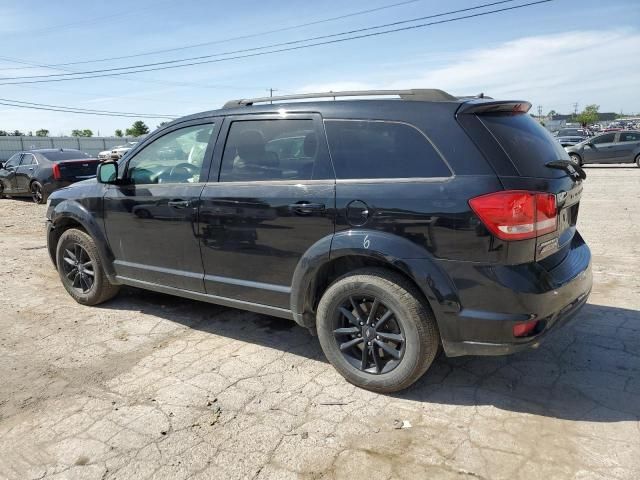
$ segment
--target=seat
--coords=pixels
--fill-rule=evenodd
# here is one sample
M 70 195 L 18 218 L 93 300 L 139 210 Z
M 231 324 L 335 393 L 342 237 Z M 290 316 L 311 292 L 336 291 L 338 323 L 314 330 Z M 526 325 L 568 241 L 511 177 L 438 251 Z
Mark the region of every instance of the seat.
M 258 130 L 246 130 L 240 134 L 236 144 L 237 156 L 233 163 L 233 167 L 227 180 L 265 180 L 282 178 L 282 172 L 279 167 L 279 158 L 275 152 L 266 151 L 266 142 L 262 133 Z

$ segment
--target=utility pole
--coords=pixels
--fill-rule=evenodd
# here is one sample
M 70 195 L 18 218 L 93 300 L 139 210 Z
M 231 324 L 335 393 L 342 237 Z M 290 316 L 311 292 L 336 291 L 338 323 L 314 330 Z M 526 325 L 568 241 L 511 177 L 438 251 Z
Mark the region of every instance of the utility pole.
M 574 102 L 576 103 L 573 103 L 574 111 L 574 116 L 577 116 L 578 108 L 578 102 Z
M 270 94 L 270 95 L 268 96 L 273 97 L 273 92 L 279 91 L 278 90 L 273 88 L 269 88 L 268 90 Z M 272 100 L 270 103 L 272 104 Z
M 542 118 L 542 114 L 543 108 L 540 104 L 537 109 L 538 111 L 538 115 L 539 119 Z

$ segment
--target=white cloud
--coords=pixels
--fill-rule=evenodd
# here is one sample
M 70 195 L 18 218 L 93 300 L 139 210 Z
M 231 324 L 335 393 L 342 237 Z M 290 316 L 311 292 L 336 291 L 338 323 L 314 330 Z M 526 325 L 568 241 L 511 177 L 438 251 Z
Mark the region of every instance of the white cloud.
M 418 68 L 406 69 L 391 69 L 394 80 L 386 74 L 384 80 L 372 80 L 369 72 L 365 73 L 369 81 L 361 82 L 356 79 L 304 86 L 301 90 L 310 91 L 336 90 L 340 88 L 440 88 L 453 94 L 466 95 L 483 92 L 496 98 L 515 98 L 528 100 L 547 109 L 553 108 L 559 111 L 568 111 L 572 102 L 579 102 L 582 107 L 588 103 L 601 104 L 601 111 L 618 111 L 621 107 L 626 111 L 640 111 L 640 97 L 637 92 L 640 81 L 640 33 L 636 30 L 606 30 L 602 31 L 576 31 L 549 35 L 526 37 L 506 42 L 493 47 L 469 50 L 460 54 L 449 64 L 425 71 Z

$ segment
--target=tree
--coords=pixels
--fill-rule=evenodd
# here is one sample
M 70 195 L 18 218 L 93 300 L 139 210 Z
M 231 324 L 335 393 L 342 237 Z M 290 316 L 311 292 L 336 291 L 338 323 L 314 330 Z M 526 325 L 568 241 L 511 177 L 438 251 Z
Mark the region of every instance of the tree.
M 115 132 L 115 136 L 118 137 L 123 137 L 123 131 L 120 129 L 116 129 Z
M 554 110 L 550 110 L 547 115 L 548 117 L 552 118 L 557 115 L 557 112 Z
M 157 126 L 156 128 L 160 128 L 169 123 L 168 121 L 164 121 L 162 122 L 158 125 Z
M 599 117 L 598 113 L 599 109 L 599 105 L 592 104 L 586 106 L 584 110 L 577 116 L 577 121 L 583 125 L 587 125 L 592 124 L 597 122 Z
M 91 137 L 94 135 L 93 134 L 92 130 L 88 129 L 78 130 L 79 129 L 74 129 L 71 134 L 72 136 L 77 137 Z
M 45 129 L 41 129 L 36 131 L 36 136 L 41 137 L 47 137 L 49 134 L 49 130 Z
M 0 130 L 0 136 L 8 136 L 8 132 L 3 130 Z
M 19 130 L 15 130 L 12 135 L 15 136 L 24 136 L 24 133 L 20 132 Z
M 126 129 L 126 136 L 132 136 L 136 137 L 144 135 L 149 133 L 149 129 L 147 125 L 142 121 L 137 121 L 133 123 L 131 128 Z

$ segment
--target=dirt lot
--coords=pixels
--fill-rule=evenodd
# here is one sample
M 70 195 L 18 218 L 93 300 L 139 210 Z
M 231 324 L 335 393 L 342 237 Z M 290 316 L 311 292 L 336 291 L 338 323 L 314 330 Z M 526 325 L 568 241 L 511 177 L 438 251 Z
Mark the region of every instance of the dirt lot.
M 46 253 L 43 227 L 44 207 L 17 200 L 0 199 L 0 478 L 167 479 L 200 478 L 351 478 L 362 472 L 369 478 L 640 479 L 640 207 L 640 168 L 596 168 L 589 168 L 578 224 L 594 253 L 595 285 L 589 304 L 571 325 L 556 333 L 539 350 L 501 358 L 441 358 L 413 389 L 390 397 L 359 390 L 345 383 L 325 360 L 316 339 L 292 323 L 264 316 L 131 289 L 97 309 L 76 305 L 62 288 Z M 406 419 L 408 428 L 395 428 Z

